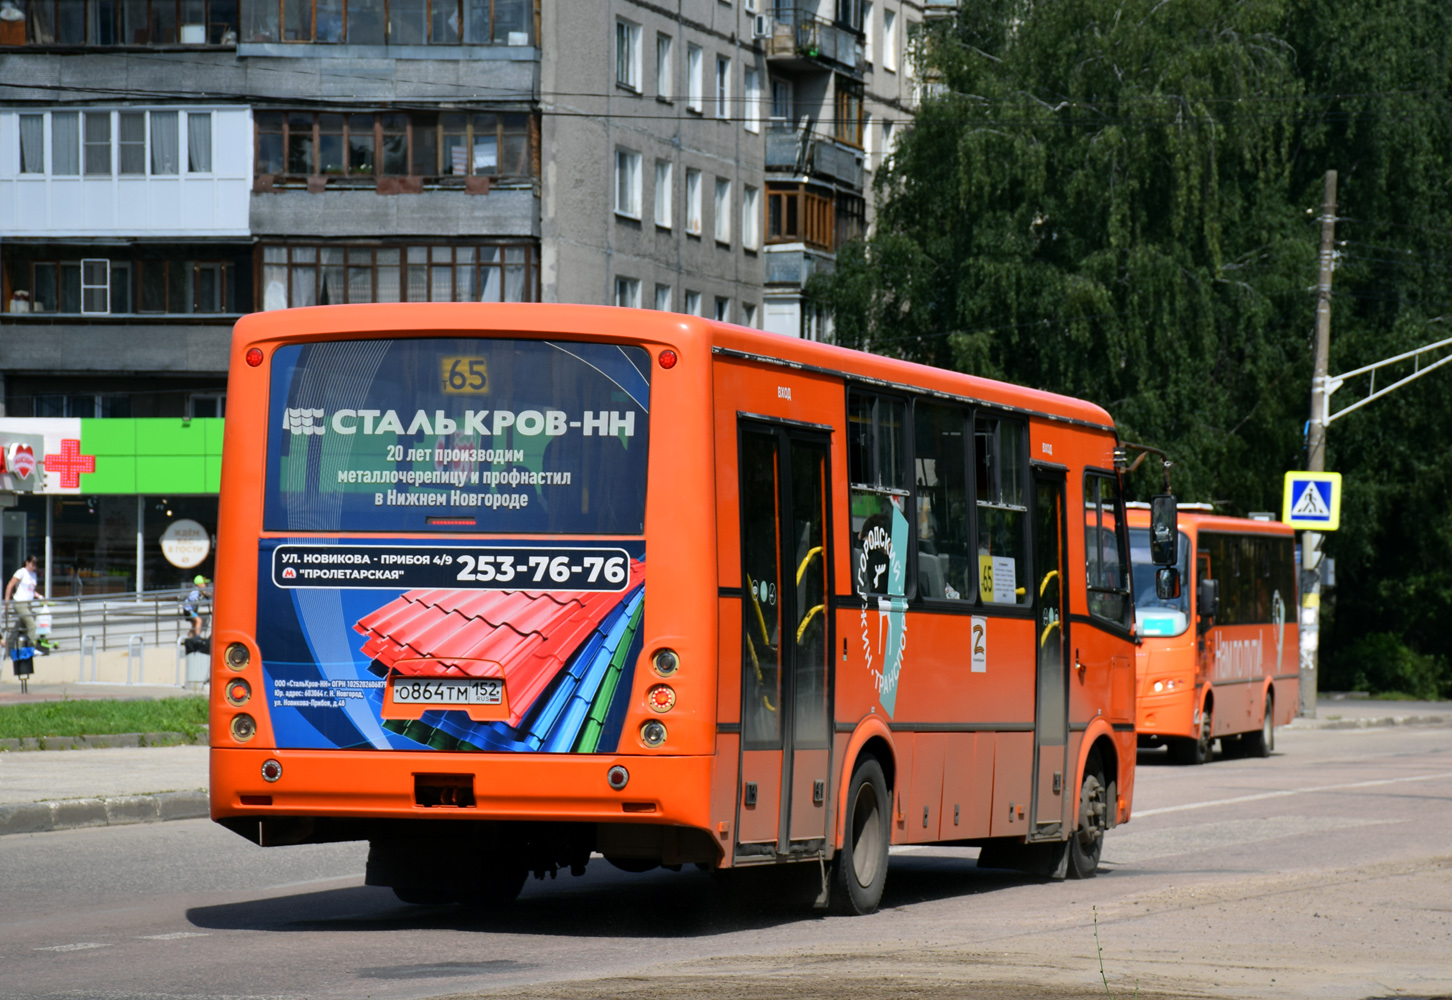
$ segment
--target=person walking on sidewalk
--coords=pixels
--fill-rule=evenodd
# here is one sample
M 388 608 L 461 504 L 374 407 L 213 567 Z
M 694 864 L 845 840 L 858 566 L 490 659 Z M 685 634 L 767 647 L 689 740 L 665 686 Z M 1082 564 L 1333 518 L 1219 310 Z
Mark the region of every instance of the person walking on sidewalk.
M 13 603 L 16 620 L 5 640 L 5 644 L 15 648 L 21 648 L 18 644 L 19 635 L 23 629 L 28 645 L 34 646 L 37 638 L 37 628 L 31 605 L 35 597 L 38 584 L 37 570 L 38 556 L 30 554 L 8 582 L 4 594 L 4 601 Z
M 189 637 L 194 638 L 200 637 L 202 621 L 200 611 L 202 603 L 206 596 L 206 589 L 210 581 L 204 575 L 196 575 L 193 581 L 193 588 L 183 602 L 181 611 L 183 617 L 190 621 L 190 630 Z

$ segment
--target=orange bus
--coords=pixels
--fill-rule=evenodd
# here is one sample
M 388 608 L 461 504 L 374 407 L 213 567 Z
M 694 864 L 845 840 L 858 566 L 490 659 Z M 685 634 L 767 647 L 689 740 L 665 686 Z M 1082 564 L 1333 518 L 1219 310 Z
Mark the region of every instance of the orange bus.
M 1137 725 L 1141 747 L 1167 746 L 1176 762 L 1201 765 L 1210 759 L 1217 739 L 1224 755 L 1268 756 L 1274 750 L 1274 727 L 1290 723 L 1298 704 L 1299 661 L 1294 530 L 1279 522 L 1213 515 L 1209 504 L 1179 504 L 1179 579 L 1185 581 L 1177 598 L 1157 598 L 1150 554 L 1148 504 L 1130 503 L 1128 512 L 1139 631 L 1142 639 L 1137 658 Z
M 217 568 L 211 767 L 212 818 L 259 845 L 368 839 L 367 880 L 411 902 L 508 901 L 530 872 L 580 871 L 595 854 L 629 871 L 694 863 L 715 869 L 808 861 L 824 874 L 819 905 L 861 914 L 878 906 L 891 842 L 981 845 L 980 864 L 1091 877 L 1108 828 L 1129 819 L 1135 762 L 1133 605 L 1114 425 L 1102 409 L 1079 400 L 672 313 L 558 305 L 399 305 L 313 307 L 246 316 L 233 334 Z

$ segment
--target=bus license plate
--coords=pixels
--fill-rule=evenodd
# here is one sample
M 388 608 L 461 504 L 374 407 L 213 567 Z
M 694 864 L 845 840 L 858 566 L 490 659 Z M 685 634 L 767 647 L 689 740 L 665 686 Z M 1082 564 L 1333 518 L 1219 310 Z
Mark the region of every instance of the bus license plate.
M 498 678 L 468 679 L 435 679 L 395 678 L 392 682 L 392 697 L 395 704 L 469 705 L 501 705 L 503 698 L 503 680 Z

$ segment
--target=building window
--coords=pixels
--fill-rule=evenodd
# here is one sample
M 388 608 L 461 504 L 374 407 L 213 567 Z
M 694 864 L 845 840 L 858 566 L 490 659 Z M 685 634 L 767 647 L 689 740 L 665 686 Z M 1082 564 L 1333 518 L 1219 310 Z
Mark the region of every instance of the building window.
M 721 119 L 728 119 L 731 113 L 730 104 L 731 99 L 730 84 L 730 58 L 718 56 L 716 60 L 715 88 L 716 100 L 716 118 Z
M 865 201 L 862 197 L 839 192 L 836 198 L 835 247 L 839 247 L 849 241 L 862 238 L 865 230 Z
M 341 303 L 457 301 L 464 302 L 537 301 L 537 255 L 533 245 L 470 243 L 466 244 L 367 246 L 340 244 L 263 244 L 261 253 L 257 308 L 264 310 Z
M 357 45 L 497 45 L 524 46 L 533 44 L 534 4 L 529 0 L 429 0 L 426 6 L 423 0 L 261 0 L 248 6 L 242 34 L 244 42 L 285 42 L 346 43 Z
M 716 320 L 720 322 L 729 322 L 730 302 L 730 298 L 720 297 L 716 297 L 714 315 Z
M 668 35 L 658 33 L 656 50 L 657 54 L 656 65 L 656 89 L 657 97 L 663 100 L 669 100 L 673 97 L 672 74 L 672 38 Z
M 80 174 L 79 159 L 79 112 L 56 112 L 51 114 L 52 135 L 51 133 L 51 174 L 57 176 L 76 176 Z
M 670 285 L 666 284 L 657 284 L 655 287 L 654 308 L 659 311 L 670 311 L 672 307 L 672 289 Z
M 703 94 L 704 90 L 703 71 L 703 50 L 697 45 L 688 45 L 688 80 L 687 109 L 700 114 L 703 110 Z
M 110 175 L 112 170 L 111 139 L 111 112 L 86 112 L 83 117 L 84 125 L 84 172 L 87 176 Z
M 208 393 L 206 394 L 194 394 L 190 396 L 188 402 L 189 416 L 195 419 L 200 418 L 225 418 L 226 393 Z
M 685 312 L 690 315 L 698 316 L 702 316 L 701 305 L 701 293 L 687 290 L 685 294 Z
M 869 114 L 863 114 L 863 141 L 864 155 L 862 163 L 864 169 L 868 171 L 872 170 L 874 166 L 874 158 L 879 154 L 875 137 L 873 116 Z
M 886 165 L 894 150 L 896 140 L 895 123 L 889 119 L 883 119 L 881 123 L 882 141 L 882 146 L 879 165 Z
M 744 125 L 745 130 L 752 133 L 759 133 L 761 129 L 761 113 L 760 104 L 761 100 L 760 73 L 754 69 L 747 69 L 744 73 L 744 98 L 745 102 Z
M 623 20 L 616 20 L 616 83 L 638 92 L 641 90 L 641 44 L 642 30 L 640 26 Z
M 771 104 L 770 115 L 773 120 L 790 121 L 792 117 L 792 86 L 789 81 L 774 79 L 771 83 Z
M 617 150 L 615 168 L 615 213 L 635 219 L 639 219 L 641 214 L 641 153 L 624 150 Z
M 759 246 L 759 189 L 749 185 L 743 186 L 741 238 L 743 248 L 749 250 L 757 250 Z
M 109 259 L 82 259 L 80 268 L 81 290 L 81 314 L 106 314 L 110 312 L 109 288 L 110 284 Z
M 239 264 L 245 273 L 250 248 L 236 248 L 231 259 L 221 258 L 213 247 L 160 244 L 140 244 L 102 257 L 92 255 L 96 248 L 72 248 L 73 257 L 56 247 L 7 246 L 3 282 L 13 295 L 19 291 L 28 295 L 30 312 L 81 315 L 176 314 L 237 315 L 236 284 Z
M 701 185 L 702 175 L 700 170 L 687 167 L 686 176 L 686 215 L 685 228 L 688 233 L 699 236 L 702 231 L 702 194 Z
M 615 281 L 615 306 L 630 308 L 640 308 L 641 283 L 639 279 L 621 277 L 617 277 Z
M 863 84 L 838 76 L 836 80 L 836 110 L 834 130 L 834 138 L 841 142 L 860 148 L 862 144 L 863 110 Z
M 862 18 L 864 37 L 864 60 L 870 66 L 874 61 L 873 3 L 864 1 L 862 9 Z
M 801 184 L 785 184 L 769 183 L 767 191 L 767 225 L 766 238 L 768 243 L 803 243 L 812 247 L 829 251 L 833 249 L 834 214 L 833 201 L 828 192 Z
M 44 144 L 44 116 L 37 114 L 22 114 L 19 119 L 20 172 L 41 174 L 45 173 Z
M 669 230 L 672 226 L 673 184 L 673 164 L 668 160 L 657 160 L 655 166 L 654 215 L 655 224 Z
M 212 173 L 212 117 L 210 112 L 202 113 L 187 112 L 187 131 L 188 173 Z
M 178 117 L 176 111 L 170 112 L 152 112 L 150 116 L 151 158 L 151 174 L 167 176 L 175 175 L 179 172 L 178 127 Z
M 717 242 L 729 244 L 731 239 L 731 183 L 728 179 L 717 178 L 715 183 L 713 224 L 714 228 L 714 237 Z
M 897 16 L 895 12 L 888 10 L 883 10 L 883 30 L 882 61 L 885 69 L 895 73 L 898 67 L 897 52 Z
M 757 309 L 756 305 L 747 303 L 742 303 L 742 325 L 753 328 L 757 328 Z
M 149 0 L 127 0 L 121 4 L 113 0 L 29 0 L 7 5 L 26 11 L 23 28 L 27 45 L 106 46 L 167 45 L 233 45 L 237 42 L 238 0 Z
M 862 28 L 862 19 L 863 15 L 860 0 L 836 0 L 836 6 L 835 15 L 837 24 L 855 31 Z
M 330 182 L 346 187 L 351 179 L 369 185 L 381 177 L 411 177 L 441 185 L 462 184 L 466 177 L 487 177 L 507 183 L 534 177 L 536 171 L 534 151 L 537 133 L 533 116 L 524 113 L 478 112 L 394 112 L 346 114 L 304 111 L 268 111 L 255 113 L 255 174 L 300 185 L 310 176 L 327 176 Z

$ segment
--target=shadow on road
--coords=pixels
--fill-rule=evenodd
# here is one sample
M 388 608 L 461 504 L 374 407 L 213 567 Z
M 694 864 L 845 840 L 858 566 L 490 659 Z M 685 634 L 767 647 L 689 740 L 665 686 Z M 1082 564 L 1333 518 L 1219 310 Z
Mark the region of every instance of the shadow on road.
M 254 930 L 280 932 L 379 931 L 430 929 L 548 935 L 671 938 L 706 936 L 767 928 L 824 918 L 811 906 L 821 884 L 817 865 L 748 869 L 715 875 L 697 870 L 626 875 L 597 860 L 585 877 L 529 882 L 519 900 L 504 907 L 420 906 L 400 903 L 387 888 L 359 886 L 270 897 L 189 909 L 186 916 L 195 927 L 217 930 Z M 1013 872 L 977 868 L 974 860 L 936 855 L 894 856 L 881 907 L 887 910 L 947 898 L 981 894 L 1041 880 Z

